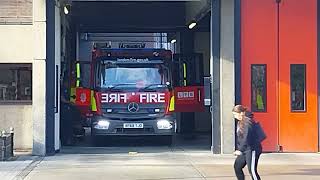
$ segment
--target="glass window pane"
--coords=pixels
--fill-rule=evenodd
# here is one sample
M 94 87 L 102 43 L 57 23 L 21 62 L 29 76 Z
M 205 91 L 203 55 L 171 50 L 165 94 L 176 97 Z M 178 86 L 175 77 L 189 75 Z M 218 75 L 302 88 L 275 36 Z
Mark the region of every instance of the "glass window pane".
M 254 112 L 266 112 L 266 92 L 267 94 L 266 85 L 266 65 L 264 64 L 258 64 L 254 65 L 251 65 L 251 110 Z
M 291 64 L 290 67 L 290 75 L 291 95 L 291 111 L 306 111 L 305 103 L 306 97 L 305 87 L 306 83 L 306 65 L 304 64 Z
M 20 100 L 26 101 L 24 100 L 31 101 L 32 99 L 32 65 L 30 64 L 0 64 L 0 102 L 7 101 L 22 101 Z
M 83 87 L 90 88 L 90 77 L 91 67 L 90 63 L 80 63 L 80 86 Z

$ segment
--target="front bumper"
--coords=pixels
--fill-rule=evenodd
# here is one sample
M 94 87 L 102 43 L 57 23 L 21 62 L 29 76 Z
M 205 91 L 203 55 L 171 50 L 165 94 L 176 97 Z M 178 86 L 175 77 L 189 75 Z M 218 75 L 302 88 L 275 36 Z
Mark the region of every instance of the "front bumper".
M 91 132 L 93 136 L 110 136 L 115 135 L 134 136 L 138 136 L 159 135 L 173 135 L 175 132 L 176 127 L 176 123 L 175 119 L 171 116 L 166 116 L 163 118 L 161 118 L 149 120 L 125 120 L 127 121 L 119 120 L 111 120 L 107 118 L 101 117 L 97 117 L 93 118 Z M 167 120 L 171 122 L 172 128 L 170 129 L 158 129 L 157 122 L 160 120 Z M 110 123 L 108 129 L 101 129 L 95 128 L 95 124 L 100 120 L 106 120 Z M 143 123 L 143 128 L 124 128 L 124 123 Z

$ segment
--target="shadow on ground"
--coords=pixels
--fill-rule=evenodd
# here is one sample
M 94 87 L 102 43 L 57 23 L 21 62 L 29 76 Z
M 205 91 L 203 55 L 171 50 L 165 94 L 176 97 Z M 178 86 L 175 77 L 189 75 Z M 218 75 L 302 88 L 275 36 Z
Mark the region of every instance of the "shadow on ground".
M 61 152 L 65 154 L 101 154 L 124 153 L 133 152 L 137 151 L 146 153 L 150 152 L 151 153 L 167 152 L 178 151 L 210 151 L 211 143 L 211 134 L 198 133 L 200 134 L 186 135 L 175 135 L 172 139 L 172 143 L 168 142 L 167 138 L 153 136 L 149 136 L 137 137 L 129 136 L 100 137 L 97 139 L 92 139 L 90 135 L 86 135 L 83 139 L 77 142 L 72 146 L 63 146 Z

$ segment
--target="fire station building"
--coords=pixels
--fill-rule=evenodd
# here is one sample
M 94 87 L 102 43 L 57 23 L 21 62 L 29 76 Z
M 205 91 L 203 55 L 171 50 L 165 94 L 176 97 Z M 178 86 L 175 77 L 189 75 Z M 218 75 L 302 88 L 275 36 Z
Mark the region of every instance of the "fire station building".
M 320 145 L 319 134 L 320 130 L 319 119 L 320 106 L 319 101 L 320 90 L 319 75 L 320 70 L 319 43 L 319 0 L 191 0 L 121 1 L 105 0 L 101 1 L 89 0 L 0 0 L 0 130 L 8 130 L 13 126 L 15 130 L 15 149 L 31 150 L 34 155 L 53 155 L 62 149 L 60 141 L 60 115 L 61 77 L 72 73 L 70 62 L 85 59 L 93 42 L 100 42 L 108 37 L 113 42 L 119 41 L 114 37 L 121 36 L 135 43 L 143 38 L 135 34 L 144 34 L 146 45 L 155 48 L 168 48 L 175 54 L 182 54 L 184 58 L 196 53 L 201 54 L 202 60 L 188 60 L 189 66 L 185 70 L 185 80 L 203 82 L 203 77 L 210 77 L 211 83 L 209 87 L 210 96 L 209 103 L 203 112 L 178 113 L 178 131 L 182 133 L 210 133 L 210 141 L 207 150 L 217 154 L 233 153 L 235 146 L 235 123 L 231 111 L 234 104 L 243 104 L 251 110 L 266 132 L 267 138 L 263 143 L 264 152 L 319 152 Z M 130 37 L 122 34 L 131 33 Z

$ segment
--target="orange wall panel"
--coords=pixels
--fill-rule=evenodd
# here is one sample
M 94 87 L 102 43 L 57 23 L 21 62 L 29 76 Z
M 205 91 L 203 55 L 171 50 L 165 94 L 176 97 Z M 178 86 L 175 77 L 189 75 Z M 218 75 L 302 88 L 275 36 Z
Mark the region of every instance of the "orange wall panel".
M 279 107 L 280 111 L 279 115 L 279 130 L 280 134 L 279 139 L 279 144 L 283 147 L 283 151 L 290 152 L 314 152 L 318 151 L 318 134 L 317 89 L 317 14 L 317 0 L 309 0 L 305 1 L 297 0 L 284 0 L 280 3 L 279 20 L 279 38 L 280 46 L 279 50 L 280 54 L 279 68 L 281 69 L 279 76 Z M 290 64 L 306 64 L 306 112 L 291 112 L 290 97 Z
M 243 104 L 251 109 L 251 64 L 266 64 L 267 72 L 267 112 L 255 112 L 255 117 L 262 125 L 265 130 L 268 137 L 263 143 L 263 147 L 264 151 L 276 151 L 278 139 L 277 122 L 277 67 L 277 5 L 274 0 L 242 0 L 241 3 L 241 100 Z

